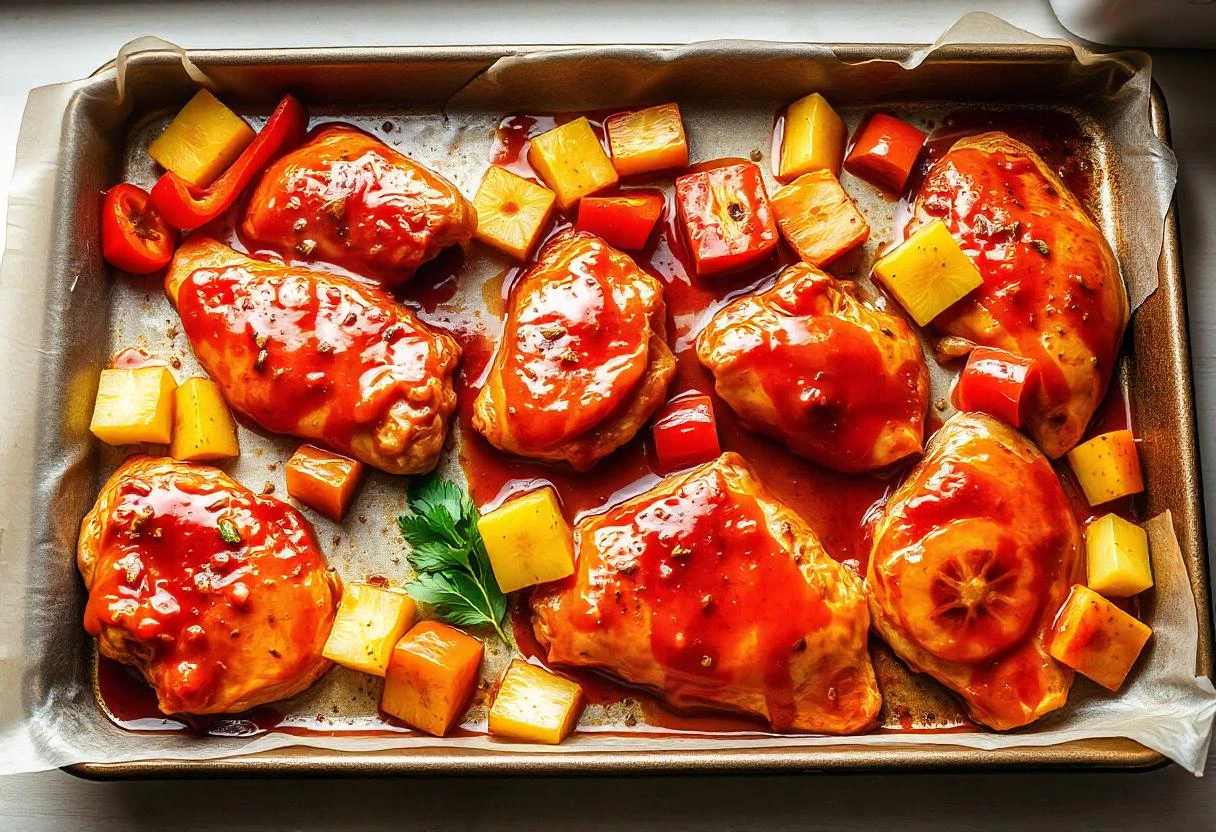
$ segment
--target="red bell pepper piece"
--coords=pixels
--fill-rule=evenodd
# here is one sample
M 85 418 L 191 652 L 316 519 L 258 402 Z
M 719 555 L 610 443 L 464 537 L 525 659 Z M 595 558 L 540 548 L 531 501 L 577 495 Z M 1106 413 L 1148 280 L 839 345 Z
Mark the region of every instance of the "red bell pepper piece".
M 878 186 L 896 193 L 902 192 L 926 138 L 925 133 L 901 120 L 882 114 L 875 114 L 859 129 L 844 162 L 845 169 L 857 176 Z
M 684 226 L 698 275 L 707 275 L 745 267 L 763 260 L 776 249 L 778 233 L 760 169 L 754 163 L 742 161 L 697 171 L 676 178 L 675 187 L 680 218 Z
M 253 178 L 264 170 L 274 159 L 303 142 L 309 116 L 303 105 L 294 96 L 286 95 L 255 139 L 217 180 L 205 188 L 197 188 L 170 171 L 161 176 L 151 191 L 151 200 L 168 223 L 179 229 L 195 229 L 218 217 L 231 207 Z
M 112 188 L 105 194 L 102 216 L 102 250 L 105 260 L 120 269 L 135 274 L 147 274 L 165 267 L 171 260 L 174 252 L 176 235 L 150 201 L 149 194 L 137 186 L 123 183 Z
M 678 399 L 670 403 L 659 413 L 652 430 L 655 449 L 660 469 L 667 472 L 683 469 L 714 459 L 721 453 L 713 407 L 710 397 L 704 394 Z
M 576 226 L 578 230 L 595 234 L 613 246 L 623 249 L 640 249 L 645 245 L 663 211 L 664 199 L 661 194 L 647 191 L 629 191 L 618 195 L 595 197 L 585 197 L 580 201 Z
M 1016 427 L 1020 427 L 1026 417 L 1029 404 L 1034 398 L 1040 382 L 1040 372 L 1034 359 L 1021 357 L 1000 349 L 978 346 L 971 353 L 955 389 L 955 402 L 960 410 L 984 412 Z

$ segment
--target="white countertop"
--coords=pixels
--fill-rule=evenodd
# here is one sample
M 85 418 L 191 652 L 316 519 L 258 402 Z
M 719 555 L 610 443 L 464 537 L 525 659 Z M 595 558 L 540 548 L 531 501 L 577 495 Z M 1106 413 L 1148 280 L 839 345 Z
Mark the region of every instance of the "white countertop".
M 1065 830 L 1166 828 L 1170 830 L 1216 829 L 1216 761 L 1212 755 L 1207 779 L 1194 779 L 1176 767 L 1143 774 L 891 775 L 616 779 L 279 780 L 92 783 L 58 772 L 0 778 L 0 830 L 169 828 L 290 829 L 619 828 L 906 830 L 957 828 Z M 678 42 L 728 37 L 804 41 L 930 42 L 963 13 L 981 8 L 1042 36 L 1065 35 L 1044 0 L 887 0 L 752 0 L 747 3 L 599 0 L 575 8 L 573 2 L 401 2 L 242 2 L 0 4 L 0 219 L 4 212 L 18 126 L 28 88 L 85 76 L 114 56 L 123 42 L 150 33 L 188 47 L 342 46 L 463 43 Z M 1216 496 L 1216 326 L 1210 317 L 1216 305 L 1216 177 L 1215 52 L 1154 49 L 1154 75 L 1165 91 L 1180 168 L 1178 192 L 1202 450 L 1211 506 Z

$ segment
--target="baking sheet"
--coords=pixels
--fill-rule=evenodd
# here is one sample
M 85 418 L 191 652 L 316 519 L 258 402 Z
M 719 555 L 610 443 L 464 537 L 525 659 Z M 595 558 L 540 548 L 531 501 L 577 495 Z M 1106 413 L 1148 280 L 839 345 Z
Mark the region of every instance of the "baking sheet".
M 0 580 L 25 589 L 0 600 L 0 771 L 28 770 L 85 761 L 114 764 L 143 760 L 212 760 L 297 746 L 352 752 L 452 753 L 433 768 L 460 771 L 459 751 L 494 752 L 504 767 L 539 757 L 610 760 L 625 751 L 652 767 L 685 751 L 721 752 L 723 758 L 808 760 L 808 752 L 874 750 L 901 759 L 933 747 L 1022 750 L 1099 737 L 1130 737 L 1198 771 L 1202 766 L 1216 703 L 1211 684 L 1195 676 L 1197 656 L 1208 665 L 1206 604 L 1195 609 L 1196 566 L 1180 552 L 1167 514 L 1152 525 L 1156 591 L 1146 617 L 1157 633 L 1134 679 L 1119 697 L 1106 696 L 1079 680 L 1070 707 L 1017 734 L 883 734 L 848 737 L 614 735 L 588 730 L 557 748 L 509 744 L 480 735 L 436 740 L 410 733 L 370 737 L 348 732 L 382 726 L 374 715 L 379 681 L 337 668 L 311 690 L 286 705 L 286 716 L 314 733 L 239 736 L 249 728 L 234 722 L 228 737 L 140 734 L 120 730 L 99 714 L 91 686 L 92 649 L 78 624 L 84 596 L 73 563 L 78 519 L 122 453 L 88 440 L 87 424 L 98 371 L 117 348 L 133 345 L 182 360 L 181 379 L 197 368 L 157 283 L 111 280 L 101 268 L 95 235 L 99 188 L 123 177 L 149 185 L 154 175 L 143 148 L 166 116 L 160 113 L 134 123 L 125 158 L 112 148 L 129 114 L 179 105 L 196 83 L 207 80 L 229 99 L 265 108 L 287 86 L 311 102 L 336 101 L 352 77 L 374 78 L 403 54 L 371 49 L 354 56 L 331 55 L 335 66 L 303 73 L 287 53 L 277 53 L 252 75 L 236 53 L 197 59 L 171 83 L 148 83 L 147 41 L 126 49 L 114 76 L 36 91 L 27 108 L 13 187 L 9 242 L 0 277 L 0 336 L 8 341 L 2 360 L 11 393 L 1 425 L 7 504 L 0 511 Z M 1003 79 L 959 71 L 959 61 L 976 62 L 976 44 L 1030 43 L 1029 36 L 981 14 L 953 26 L 936 46 L 869 61 L 877 47 L 715 43 L 675 47 L 600 47 L 576 50 L 525 50 L 496 60 L 492 50 L 435 50 L 413 53 L 412 85 L 390 91 L 383 107 L 369 101 L 355 121 L 367 127 L 395 126 L 384 138 L 448 176 L 470 195 L 488 162 L 495 120 L 508 110 L 574 110 L 681 99 L 697 159 L 768 146 L 771 114 L 780 104 L 815 88 L 840 105 L 851 124 L 876 103 L 875 89 L 924 120 L 959 105 L 924 100 L 926 89 L 955 102 L 977 97 L 1009 103 L 1055 94 L 1062 109 L 1102 103 L 1075 113 L 1094 133 L 1102 183 L 1097 211 L 1117 250 L 1134 299 L 1141 302 L 1157 287 L 1157 261 L 1174 180 L 1173 155 L 1151 130 L 1147 58 L 1126 54 L 1104 59 L 1079 50 L 1065 77 L 1044 62 L 1044 87 L 1027 87 L 1033 66 Z M 404 504 L 403 480 L 374 474 L 342 530 L 312 515 L 329 559 L 348 580 L 373 571 L 405 576 L 392 519 Z M 229 470 L 254 490 L 269 481 L 282 493 L 281 464 L 297 443 L 242 431 L 243 456 Z M 72 123 L 87 139 L 76 144 L 75 174 L 87 170 L 100 186 L 82 198 L 63 182 L 70 166 L 60 154 L 60 138 Z M 461 292 L 477 292 L 508 264 L 474 247 L 460 275 Z M 863 204 L 875 227 L 865 258 L 890 237 L 891 210 Z M 628 706 L 584 716 L 586 729 L 622 726 Z M 486 677 L 494 676 L 510 653 L 491 641 Z M 705 89 L 727 89 L 747 106 L 705 99 Z M 1149 458 L 1150 506 L 1163 489 Z M 484 704 L 470 710 L 468 725 L 484 726 Z M 1195 505 L 1157 505 L 1193 515 Z

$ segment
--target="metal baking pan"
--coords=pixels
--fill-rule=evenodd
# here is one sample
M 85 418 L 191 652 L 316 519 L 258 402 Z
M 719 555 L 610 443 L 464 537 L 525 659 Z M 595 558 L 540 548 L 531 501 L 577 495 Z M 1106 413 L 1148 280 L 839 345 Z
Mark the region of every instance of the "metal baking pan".
M 1101 107 L 1104 95 L 1133 72 L 1115 60 L 1084 68 L 1066 46 L 948 46 L 937 49 L 912 71 L 901 67 L 917 46 L 839 44 L 819 50 L 794 44 L 718 44 L 669 63 L 654 59 L 655 47 L 593 47 L 564 54 L 570 83 L 559 92 L 549 77 L 544 100 L 513 95 L 480 103 L 486 112 L 586 110 L 674 99 L 685 105 L 754 111 L 816 88 L 846 107 L 945 105 L 1062 109 L 1081 114 Z M 162 122 L 197 89 L 176 52 L 155 49 L 126 55 L 122 71 L 123 96 L 114 66 L 105 67 L 77 90 L 66 114 L 56 186 L 55 261 L 74 265 L 77 280 L 49 280 L 45 343 L 73 345 L 46 355 L 43 413 L 67 413 L 64 402 L 80 401 L 80 378 L 93 378 L 117 344 L 150 334 L 123 330 L 131 316 L 114 313 L 116 303 L 147 305 L 144 323 L 173 327 L 157 285 L 113 287 L 98 252 L 95 196 L 115 181 L 142 173 L 149 125 Z M 829 748 L 737 747 L 721 750 L 563 751 L 540 754 L 452 747 L 420 751 L 340 752 L 301 747 L 201 762 L 156 759 L 129 763 L 80 763 L 67 770 L 91 778 L 181 775 L 294 774 L 496 774 L 1045 768 L 1147 768 L 1164 763 L 1164 757 L 1128 739 L 1087 740 L 1051 746 L 990 751 L 946 745 L 913 747 L 894 733 L 886 746 L 861 746 L 845 737 Z M 229 51 L 189 51 L 185 56 L 217 84 L 225 100 L 248 114 L 266 113 L 284 91 L 294 92 L 320 117 L 348 118 L 364 125 L 426 118 L 446 126 L 448 100 L 501 57 L 541 55 L 546 47 L 469 47 Z M 1136 312 L 1127 339 L 1124 379 L 1143 443 L 1147 477 L 1146 516 L 1170 508 L 1199 610 L 1199 672 L 1210 674 L 1212 666 L 1211 616 L 1184 293 L 1176 216 L 1170 209 L 1158 271 L 1159 288 Z M 38 447 L 48 458 L 69 461 L 70 475 L 48 500 L 55 507 L 38 520 L 37 539 L 60 542 L 59 563 L 35 565 L 82 609 L 85 595 L 71 563 L 76 519 L 83 516 L 117 456 L 91 442 L 79 423 L 67 417 L 46 422 Z M 76 618 L 58 622 L 53 642 L 71 656 L 46 669 L 45 686 L 56 672 L 90 679 L 94 671 L 93 648 Z M 266 469 L 263 448 L 282 461 L 290 441 L 249 434 L 259 449 L 250 455 L 243 432 L 244 465 Z M 457 156 L 444 171 L 470 194 L 484 160 Z M 1156 135 L 1168 142 L 1168 116 L 1160 90 L 1153 88 L 1151 120 Z M 369 488 L 390 507 L 401 483 L 373 475 Z M 78 720 L 108 720 L 97 701 L 77 701 Z M 341 569 L 352 561 L 350 540 L 339 548 L 330 558 Z M 1100 192 L 1090 201 L 1101 222 L 1110 201 Z M 368 523 L 367 534 L 392 534 L 387 516 L 384 525 Z M 249 467 L 236 475 L 256 489 Z M 441 133 L 422 131 L 421 136 L 442 144 Z M 176 346 L 189 361 L 189 348 L 179 338 Z

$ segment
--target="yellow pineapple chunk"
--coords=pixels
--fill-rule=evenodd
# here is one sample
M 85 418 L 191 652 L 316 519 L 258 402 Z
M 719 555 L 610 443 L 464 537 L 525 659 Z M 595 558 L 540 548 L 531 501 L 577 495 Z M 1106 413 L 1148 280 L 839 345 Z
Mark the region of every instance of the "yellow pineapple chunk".
M 780 159 L 775 176 L 784 183 L 804 174 L 818 170 L 827 170 L 838 176 L 842 162 L 848 133 L 845 123 L 819 93 L 812 93 L 790 104 L 785 114 Z
M 1052 657 L 1112 691 L 1118 691 L 1152 633 L 1152 629 L 1087 587 L 1074 585 L 1067 600 L 1057 616 L 1048 639 L 1048 652 Z
M 1138 455 L 1133 434 L 1128 430 L 1118 430 L 1099 435 L 1076 447 L 1068 453 L 1067 459 L 1090 505 L 1095 506 L 1144 490 L 1144 484 Z
M 876 274 L 918 325 L 922 327 L 984 282 L 975 265 L 959 246 L 941 220 L 935 220 L 914 233 L 896 248 L 882 256 L 873 266 Z
M 175 390 L 174 425 L 169 456 L 186 461 L 207 461 L 238 456 L 239 452 L 236 425 L 217 385 L 209 379 L 197 377 L 188 379 Z
M 473 201 L 478 217 L 475 239 L 518 259 L 525 259 L 548 223 L 555 200 L 555 194 L 545 187 L 525 179 L 501 167 L 491 166 L 484 176 Z
M 565 578 L 574 572 L 572 533 L 561 511 L 555 492 L 550 488 L 543 488 L 511 500 L 481 517 L 478 524 L 497 582 L 504 593 Z
M 1106 597 L 1128 597 L 1139 593 L 1153 586 L 1147 534 L 1143 528 L 1114 514 L 1108 514 L 1090 524 L 1086 530 L 1087 564 L 1087 583 L 1090 588 Z
M 174 419 L 174 394 L 176 383 L 168 368 L 161 366 L 145 366 L 136 368 L 106 369 L 101 372 L 90 430 L 95 436 L 110 445 L 123 445 L 144 443 L 167 444 L 171 441 Z
M 164 168 L 173 172 L 188 182 L 200 187 L 208 186 L 233 163 L 255 136 L 254 130 L 241 118 L 221 103 L 208 90 L 202 90 L 192 98 L 148 149 L 149 155 Z
M 417 609 L 414 601 L 400 589 L 357 582 L 344 585 L 340 606 L 322 653 L 326 658 L 347 668 L 378 676 L 384 676 L 394 647 L 402 637 L 414 624 Z
M 581 117 L 533 138 L 528 149 L 528 161 L 542 179 L 556 194 L 557 203 L 562 210 L 568 209 L 583 197 L 618 183 L 618 173 L 586 118 Z
M 540 667 L 515 658 L 503 677 L 489 711 L 488 726 L 491 735 L 549 744 L 558 744 L 572 731 L 579 719 L 584 692 L 577 683 L 555 675 Z

